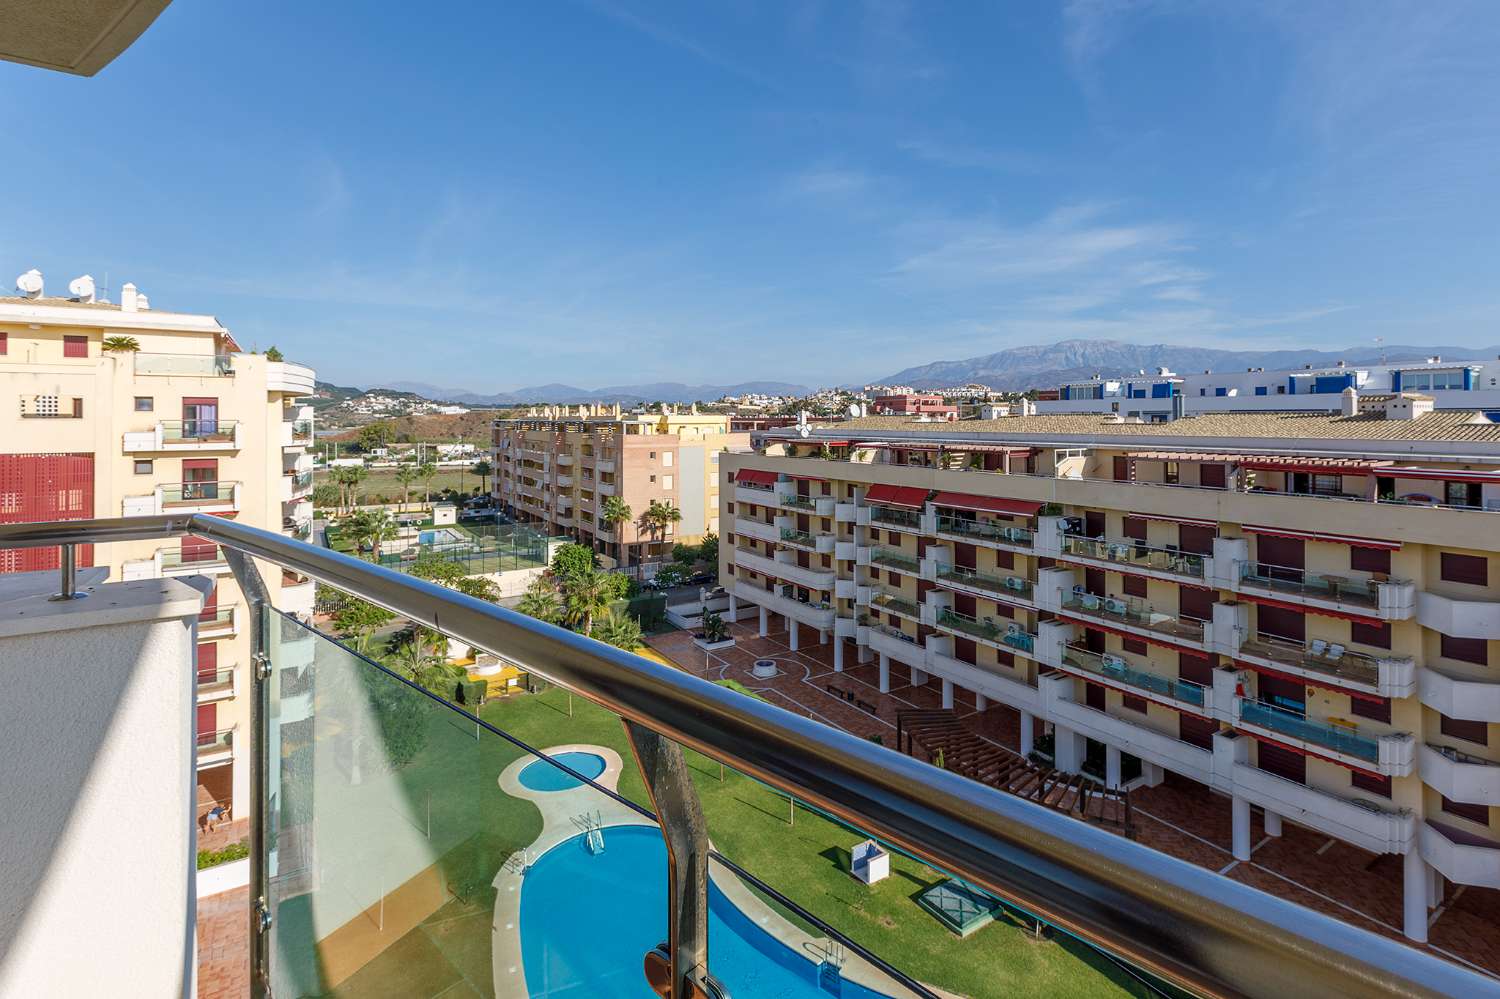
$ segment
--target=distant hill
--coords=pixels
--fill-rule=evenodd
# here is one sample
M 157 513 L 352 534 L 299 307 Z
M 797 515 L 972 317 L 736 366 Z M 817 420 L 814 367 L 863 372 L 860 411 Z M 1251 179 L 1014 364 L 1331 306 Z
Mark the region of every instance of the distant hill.
M 1096 374 L 1115 376 L 1166 366 L 1178 374 L 1241 371 L 1248 368 L 1284 369 L 1328 365 L 1342 359 L 1352 364 L 1378 363 L 1383 355 L 1388 362 L 1414 361 L 1436 354 L 1452 360 L 1479 360 L 1496 357 L 1500 347 L 1419 346 L 1393 345 L 1381 349 L 1368 346 L 1331 351 L 1307 350 L 1257 350 L 1235 351 L 1165 344 L 1142 345 L 1110 340 L 1077 339 L 1015 348 L 960 360 L 940 361 L 905 369 L 877 380 L 886 384 L 904 384 L 919 388 L 942 388 L 977 382 L 1003 391 L 1053 387 L 1063 382 L 1086 379 Z
M 557 383 L 526 387 L 507 392 L 484 394 L 462 389 L 444 388 L 423 383 L 402 381 L 392 383 L 390 389 L 413 393 L 432 400 L 480 406 L 509 406 L 535 403 L 552 404 L 595 402 L 615 403 L 686 402 L 715 399 L 727 395 L 757 394 L 806 396 L 810 390 L 802 385 L 772 381 L 758 381 L 727 385 L 693 385 L 671 382 L 608 386 L 595 389 L 588 389 Z

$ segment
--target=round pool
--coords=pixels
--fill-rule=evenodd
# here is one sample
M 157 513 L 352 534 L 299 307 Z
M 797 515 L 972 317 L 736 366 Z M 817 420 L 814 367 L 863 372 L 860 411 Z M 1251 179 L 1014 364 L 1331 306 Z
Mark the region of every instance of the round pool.
M 545 760 L 538 759 L 525 767 L 519 775 L 520 784 L 529 790 L 546 792 L 569 790 L 583 785 L 579 780 Z M 592 780 L 596 779 L 604 772 L 606 761 L 597 754 L 584 751 L 570 751 L 554 755 L 553 759 Z
M 597 852 L 589 846 L 587 834 L 572 837 L 544 852 L 526 873 L 521 886 L 520 923 L 522 959 L 527 995 L 556 999 L 585 995 L 602 999 L 652 999 L 642 968 L 643 955 L 667 937 L 666 853 L 662 835 L 655 826 L 605 826 Z M 783 999 L 828 999 L 829 993 L 819 987 L 817 966 L 800 952 L 784 944 L 735 905 L 711 882 L 709 897 L 710 968 L 733 996 Z M 838 993 L 845 999 L 879 999 L 883 994 L 846 980 Z

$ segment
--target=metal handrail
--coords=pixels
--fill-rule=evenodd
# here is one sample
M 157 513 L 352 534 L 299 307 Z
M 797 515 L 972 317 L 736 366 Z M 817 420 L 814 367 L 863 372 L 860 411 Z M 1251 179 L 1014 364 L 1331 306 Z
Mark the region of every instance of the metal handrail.
M 622 717 L 735 768 L 861 829 L 938 868 L 964 878 L 1042 920 L 1183 987 L 1212 995 L 1289 997 L 1340 994 L 1375 996 L 1500 995 L 1500 985 L 1467 969 L 1260 891 L 1059 813 L 677 670 L 426 581 L 225 519 L 201 515 L 160 516 L 0 526 L 0 548 L 134 541 L 193 534 L 302 573 L 535 671 Z

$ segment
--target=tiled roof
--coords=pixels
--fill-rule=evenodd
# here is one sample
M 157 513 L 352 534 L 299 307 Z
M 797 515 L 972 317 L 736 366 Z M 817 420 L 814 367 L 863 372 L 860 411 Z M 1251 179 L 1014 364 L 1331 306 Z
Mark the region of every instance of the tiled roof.
M 51 297 L 31 298 L 19 296 L 0 296 L 0 304 L 11 305 L 61 307 L 120 311 L 119 303 L 95 302 L 85 302 L 74 299 L 58 297 Z
M 1101 414 L 1053 414 L 951 422 L 921 422 L 902 416 L 867 417 L 818 428 L 845 434 L 879 432 L 908 434 L 921 433 L 959 437 L 988 434 L 998 438 L 1018 436 L 1158 437 L 1304 439 L 1354 439 L 1399 441 L 1500 442 L 1500 424 L 1488 422 L 1471 410 L 1436 410 L 1412 420 L 1387 420 L 1383 413 L 1366 413 L 1353 416 L 1317 412 L 1213 413 L 1194 415 L 1163 423 L 1113 423 Z

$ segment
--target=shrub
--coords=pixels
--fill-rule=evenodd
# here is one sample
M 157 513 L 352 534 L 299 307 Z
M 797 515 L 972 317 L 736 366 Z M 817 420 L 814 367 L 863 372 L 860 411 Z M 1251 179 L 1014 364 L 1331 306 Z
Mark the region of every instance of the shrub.
M 705 641 L 712 643 L 723 641 L 728 635 L 728 625 L 717 612 L 708 612 L 703 617 L 702 621 Z
M 249 857 L 249 848 L 248 841 L 242 841 L 217 850 L 199 850 L 197 854 L 197 870 L 203 870 L 218 866 Z
M 551 567 L 554 574 L 560 578 L 567 578 L 595 569 L 597 562 L 595 554 L 591 548 L 580 544 L 568 543 L 560 546 L 554 555 Z

